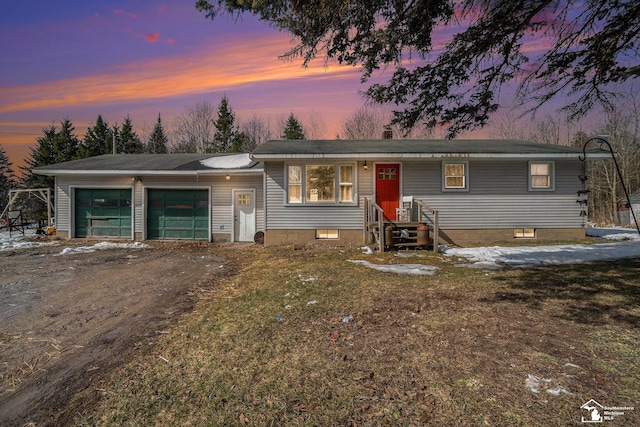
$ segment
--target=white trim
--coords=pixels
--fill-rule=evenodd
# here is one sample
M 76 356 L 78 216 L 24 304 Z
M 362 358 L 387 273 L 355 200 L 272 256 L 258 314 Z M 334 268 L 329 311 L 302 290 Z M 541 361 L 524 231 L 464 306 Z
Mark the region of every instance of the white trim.
M 76 238 L 75 233 L 76 212 L 75 211 L 76 189 L 99 189 L 109 190 L 111 189 L 116 190 L 131 189 L 131 240 L 135 242 L 135 184 L 134 182 L 131 186 L 119 185 L 115 186 L 111 185 L 92 185 L 88 184 L 72 185 L 68 186 L 70 194 L 69 201 L 69 238 Z M 58 218 L 56 218 L 56 226 L 58 222 Z
M 143 200 L 143 221 L 142 228 L 143 240 L 148 240 L 147 225 L 147 216 L 148 196 L 148 190 L 206 190 L 208 195 L 208 215 L 207 213 L 208 221 L 208 234 L 207 241 L 212 243 L 212 186 L 202 186 L 204 185 L 196 186 L 191 185 L 185 186 L 168 185 L 157 184 L 145 185 L 143 182 L 142 186 Z
M 233 169 L 209 171 L 201 170 L 194 171 L 174 170 L 102 170 L 98 169 L 84 170 L 62 170 L 39 168 L 36 174 L 43 175 L 63 176 L 70 175 L 93 175 L 133 177 L 134 176 L 177 176 L 218 175 L 253 174 L 261 174 L 264 172 L 263 168 L 244 170 Z
M 327 162 L 284 162 L 284 206 L 290 207 L 311 206 L 347 206 L 351 207 L 359 205 L 358 186 L 358 163 L 355 161 L 342 161 L 327 159 Z M 318 202 L 310 202 L 306 200 L 306 190 L 307 166 L 332 166 L 335 168 L 334 187 L 334 201 Z M 353 177 L 352 188 L 352 200 L 348 202 L 340 202 L 340 166 L 352 166 Z M 289 202 L 289 166 L 299 166 L 301 169 L 301 203 Z
M 469 173 L 469 161 L 463 160 L 443 160 L 441 163 L 441 189 L 443 193 L 456 192 L 470 192 Z M 451 164 L 460 164 L 464 165 L 464 173 L 463 177 L 464 181 L 464 187 L 452 187 L 450 188 L 446 187 L 446 175 L 445 170 L 446 166 Z
M 372 184 L 374 197 L 373 198 L 374 202 L 377 204 L 377 170 L 377 164 L 398 164 L 398 168 L 397 175 L 398 173 L 399 197 L 398 202 L 400 207 L 402 207 L 402 200 L 404 196 L 403 183 L 403 176 L 402 169 L 403 171 L 403 166 L 402 162 L 394 161 L 381 161 L 373 163 L 373 180 Z
M 260 154 L 251 156 L 256 160 L 263 162 L 268 161 L 297 160 L 310 159 L 308 160 L 329 159 L 367 159 L 376 158 L 399 159 L 441 159 L 445 158 L 458 159 L 474 158 L 487 159 L 501 158 L 514 159 L 566 159 L 577 160 L 583 153 L 375 153 L 371 153 L 347 153 L 343 154 L 337 153 L 295 154 Z M 610 153 L 588 152 L 587 159 L 603 159 L 611 157 Z
M 236 195 L 237 192 L 243 193 L 250 192 L 252 195 L 252 201 L 254 218 L 254 222 L 253 226 L 254 230 L 254 235 L 257 231 L 257 216 L 256 197 L 256 193 L 255 188 L 245 188 L 247 189 L 239 188 L 233 188 L 231 192 L 232 194 L 231 212 L 232 230 L 231 234 L 232 234 L 231 242 L 241 242 L 236 235 L 235 207 Z
M 527 162 L 527 174 L 528 192 L 555 192 L 555 179 L 556 173 L 555 162 L 552 160 L 545 161 L 542 160 L 538 161 L 531 161 Z M 550 165 L 550 169 L 549 173 L 550 183 L 549 187 L 533 187 L 532 185 L 531 164 L 546 164 Z

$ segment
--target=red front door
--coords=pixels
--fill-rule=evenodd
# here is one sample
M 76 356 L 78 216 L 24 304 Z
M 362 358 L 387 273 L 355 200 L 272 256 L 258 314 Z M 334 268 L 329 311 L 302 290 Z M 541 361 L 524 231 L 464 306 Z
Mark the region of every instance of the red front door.
M 376 203 L 384 210 L 384 216 L 386 220 L 395 220 L 396 216 L 396 208 L 399 208 L 400 200 L 400 165 L 396 163 L 392 164 L 376 164 Z

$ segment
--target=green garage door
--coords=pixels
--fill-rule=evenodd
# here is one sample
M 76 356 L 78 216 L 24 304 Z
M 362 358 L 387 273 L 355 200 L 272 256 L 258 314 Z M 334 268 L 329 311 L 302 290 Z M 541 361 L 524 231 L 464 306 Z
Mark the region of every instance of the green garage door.
M 148 200 L 147 207 L 147 239 L 187 239 L 208 240 L 209 223 L 208 194 L 208 190 L 169 190 L 149 189 L 147 194 Z
M 131 189 L 75 189 L 75 237 L 98 237 L 131 238 Z

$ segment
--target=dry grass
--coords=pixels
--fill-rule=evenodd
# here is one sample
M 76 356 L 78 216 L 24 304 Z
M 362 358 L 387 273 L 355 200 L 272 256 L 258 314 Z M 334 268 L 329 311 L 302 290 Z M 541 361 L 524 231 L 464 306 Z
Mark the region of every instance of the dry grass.
M 153 354 L 142 355 L 114 374 L 109 382 L 87 392 L 101 393 L 100 405 L 77 419 L 79 425 L 180 426 L 223 425 L 291 426 L 314 425 L 576 425 L 584 414 L 579 407 L 591 398 L 607 406 L 636 406 L 640 395 L 639 319 L 640 285 L 637 278 L 640 260 L 603 264 L 489 272 L 455 267 L 447 258 L 429 254 L 404 260 L 389 254 L 366 256 L 367 260 L 380 263 L 422 263 L 441 267 L 434 276 L 409 276 L 378 272 L 345 260 L 366 257 L 349 249 L 248 248 L 241 251 L 218 247 L 215 252 L 236 259 L 239 271 L 211 289 L 202 290 L 203 300 L 193 314 L 162 337 Z M 640 425 L 640 408 L 618 420 L 616 425 Z M 530 374 L 542 379 L 540 393 L 531 392 L 524 384 Z M 572 394 L 553 395 L 546 391 L 561 386 Z

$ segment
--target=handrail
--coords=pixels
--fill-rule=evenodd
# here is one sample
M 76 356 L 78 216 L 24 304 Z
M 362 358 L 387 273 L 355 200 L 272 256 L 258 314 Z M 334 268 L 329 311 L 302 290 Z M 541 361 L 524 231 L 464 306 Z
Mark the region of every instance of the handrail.
M 384 241 L 385 237 L 384 228 L 384 213 L 383 209 L 372 200 L 365 198 L 365 231 L 366 233 L 370 232 L 370 227 L 372 223 L 378 222 L 379 243 L 379 248 L 380 252 L 384 252 L 385 243 Z
M 423 209 L 427 211 L 433 215 L 433 248 L 434 252 L 439 253 L 439 211 L 428 206 L 423 201 L 418 199 L 414 199 L 414 202 L 419 206 L 418 213 L 418 222 L 421 223 L 423 222 L 422 216 L 423 214 Z

